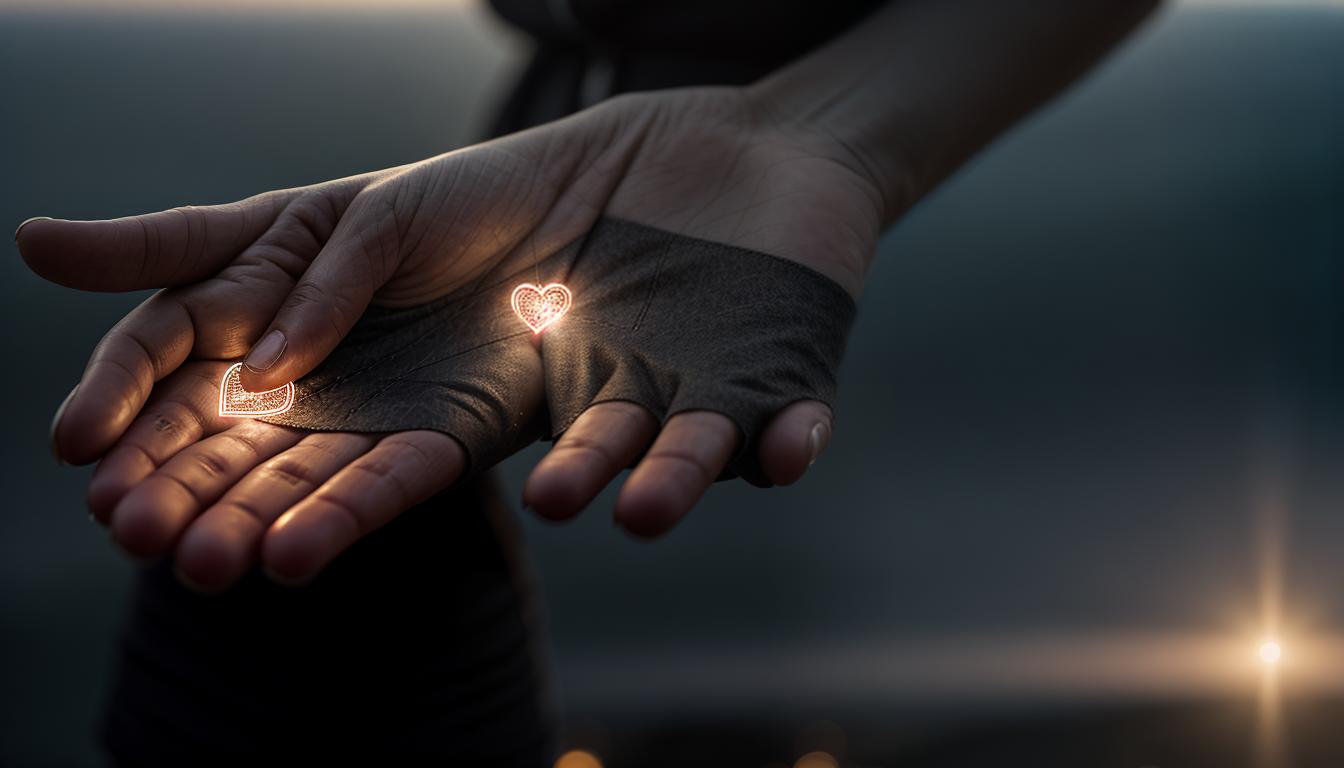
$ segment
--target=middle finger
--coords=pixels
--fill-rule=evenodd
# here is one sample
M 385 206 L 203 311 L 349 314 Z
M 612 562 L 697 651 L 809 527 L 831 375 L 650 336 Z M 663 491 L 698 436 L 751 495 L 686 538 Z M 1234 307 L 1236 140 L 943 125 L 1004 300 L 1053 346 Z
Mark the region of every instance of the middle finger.
M 192 523 L 181 539 L 176 551 L 176 566 L 183 578 L 193 586 L 206 591 L 220 591 L 240 578 L 255 564 L 261 539 L 273 522 L 343 468 L 368 451 L 378 440 L 378 435 L 347 433 L 313 433 L 258 467 L 227 491 L 219 500 Z

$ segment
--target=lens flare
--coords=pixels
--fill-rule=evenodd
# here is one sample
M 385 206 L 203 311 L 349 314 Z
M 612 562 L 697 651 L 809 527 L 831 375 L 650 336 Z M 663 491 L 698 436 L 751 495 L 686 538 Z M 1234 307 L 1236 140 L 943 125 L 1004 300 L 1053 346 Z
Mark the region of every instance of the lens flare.
M 1277 664 L 1280 660 L 1282 655 L 1282 649 L 1278 642 L 1272 641 L 1264 641 L 1258 648 L 1257 655 L 1262 662 L 1269 665 Z

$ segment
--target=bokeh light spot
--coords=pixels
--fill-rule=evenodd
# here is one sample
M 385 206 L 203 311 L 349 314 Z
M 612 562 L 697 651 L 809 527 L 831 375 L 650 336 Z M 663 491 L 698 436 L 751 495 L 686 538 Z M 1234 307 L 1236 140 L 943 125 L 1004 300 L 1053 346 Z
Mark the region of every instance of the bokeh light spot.
M 602 763 L 600 759 L 590 752 L 580 749 L 566 751 L 555 761 L 554 768 L 602 768 Z
M 838 768 L 838 763 L 835 758 L 826 752 L 817 751 L 805 754 L 798 758 L 795 764 L 794 768 Z

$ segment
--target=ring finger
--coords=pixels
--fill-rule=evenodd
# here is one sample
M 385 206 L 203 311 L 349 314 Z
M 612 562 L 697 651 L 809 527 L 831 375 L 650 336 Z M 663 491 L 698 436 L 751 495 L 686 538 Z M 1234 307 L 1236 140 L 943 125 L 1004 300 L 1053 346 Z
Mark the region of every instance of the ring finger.
M 218 591 L 226 588 L 243 576 L 256 562 L 261 539 L 273 522 L 346 466 L 368 451 L 378 440 L 378 435 L 347 433 L 314 433 L 305 437 L 296 444 L 257 467 L 230 489 L 189 526 L 178 545 L 175 560 L 180 575 L 192 586 L 207 591 Z

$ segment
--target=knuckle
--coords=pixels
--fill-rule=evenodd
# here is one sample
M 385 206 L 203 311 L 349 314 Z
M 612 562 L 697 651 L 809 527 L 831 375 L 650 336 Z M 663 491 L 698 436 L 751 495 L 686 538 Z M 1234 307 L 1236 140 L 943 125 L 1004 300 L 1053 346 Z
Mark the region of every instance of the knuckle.
M 394 436 L 383 440 L 381 445 L 396 452 L 399 459 L 416 459 L 426 468 L 435 465 L 435 459 L 426 450 L 424 446 L 420 445 L 417 441 L 401 437 Z
M 324 305 L 330 303 L 333 298 L 329 291 L 321 284 L 307 279 L 297 284 L 291 292 L 284 305 L 286 309 L 300 309 L 312 305 Z
M 288 206 L 287 211 L 295 226 L 295 233 L 305 236 L 309 245 L 315 247 L 327 241 L 338 225 L 344 206 L 338 206 L 330 193 L 318 190 L 311 190 L 302 194 Z
M 164 433 L 176 433 L 195 434 L 203 431 L 204 427 L 202 417 L 192 407 L 178 402 L 168 401 L 159 404 L 151 415 L 151 427 L 155 432 Z
M 636 426 L 651 425 L 656 423 L 652 413 L 645 407 L 636 403 L 627 401 L 611 401 L 601 404 L 601 412 L 611 418 L 625 425 Z
M 304 280 L 297 285 L 286 300 L 283 307 L 286 311 L 302 313 L 315 313 L 320 320 L 332 330 L 338 339 L 352 326 L 357 317 L 349 298 L 330 290 L 319 283 Z
M 238 498 L 232 498 L 220 503 L 220 508 L 231 510 L 235 512 L 234 519 L 254 520 L 264 525 L 270 524 L 272 517 L 263 513 L 260 508 L 251 502 Z
M 391 477 L 394 470 L 394 465 L 388 460 L 377 458 L 368 458 L 354 465 L 355 469 L 374 475 L 380 478 L 387 478 Z
M 655 448 L 649 454 L 645 461 L 655 462 L 650 466 L 656 466 L 660 474 L 667 475 L 682 473 L 693 475 L 695 480 L 707 485 L 714 480 L 714 475 L 701 459 L 693 454 L 684 451 L 673 449 L 659 449 Z
M 312 466 L 307 463 L 292 457 L 280 457 L 269 462 L 261 468 L 265 476 L 292 486 L 306 485 L 313 486 L 317 485 Z
M 221 477 L 227 475 L 230 471 L 230 464 L 227 459 L 211 451 L 201 451 L 193 454 L 192 458 L 195 464 L 206 474 L 211 477 Z
M 259 448 L 255 440 L 251 437 L 247 435 L 234 432 L 225 432 L 218 436 L 221 442 L 240 450 L 248 455 L 255 456 L 259 455 Z
M 411 505 L 412 497 L 402 478 L 395 470 L 395 465 L 390 461 L 380 458 L 369 458 L 352 465 L 351 470 L 362 472 L 373 476 L 373 481 L 381 487 L 389 490 L 395 496 L 395 505 L 401 510 Z
M 354 538 L 362 537 L 367 531 L 367 526 L 359 510 L 352 504 L 340 495 L 332 493 L 320 493 L 316 495 L 316 499 L 326 504 L 329 510 L 348 525 Z
M 565 437 L 555 450 L 565 458 L 573 457 L 581 461 L 586 458 L 599 465 L 602 470 L 620 470 L 619 462 L 610 447 L 595 439 L 584 436 L 575 435 Z

